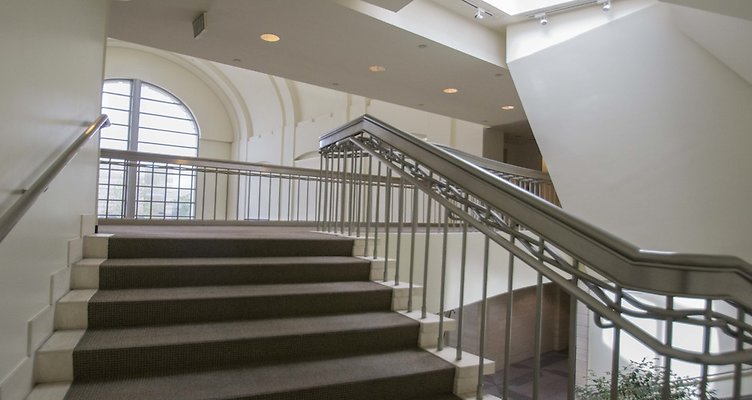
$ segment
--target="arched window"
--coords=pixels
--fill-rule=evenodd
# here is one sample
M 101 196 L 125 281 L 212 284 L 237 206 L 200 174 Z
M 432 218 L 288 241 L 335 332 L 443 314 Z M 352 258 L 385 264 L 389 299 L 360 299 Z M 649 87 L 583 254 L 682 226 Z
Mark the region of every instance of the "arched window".
M 168 92 L 154 85 L 138 80 L 115 79 L 104 81 L 102 100 L 102 112 L 109 115 L 112 126 L 101 131 L 100 146 L 104 149 L 124 150 L 180 156 L 196 157 L 198 153 L 198 127 L 193 115 L 184 103 Z M 189 168 L 178 168 L 162 163 L 141 162 L 137 165 L 117 164 L 103 160 L 100 169 L 98 215 L 103 218 L 137 218 L 190 219 L 195 217 L 195 206 L 196 172 Z

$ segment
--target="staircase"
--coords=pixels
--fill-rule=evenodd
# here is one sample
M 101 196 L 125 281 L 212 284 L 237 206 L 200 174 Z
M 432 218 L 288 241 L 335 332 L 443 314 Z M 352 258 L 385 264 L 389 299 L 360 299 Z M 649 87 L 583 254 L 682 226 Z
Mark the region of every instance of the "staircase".
M 390 285 L 369 281 L 374 274 L 369 260 L 353 257 L 354 239 L 302 232 L 298 233 L 227 238 L 102 235 L 86 238 L 84 259 L 72 268 L 72 291 L 56 305 L 56 332 L 38 352 L 35 365 L 38 385 L 28 399 L 63 398 L 72 400 L 109 399 L 361 399 L 448 400 L 472 390 L 478 368 L 456 366 L 441 358 L 450 358 L 447 351 L 424 350 L 417 345 L 434 345 L 438 331 L 434 321 L 392 311 L 403 307 L 406 294 Z

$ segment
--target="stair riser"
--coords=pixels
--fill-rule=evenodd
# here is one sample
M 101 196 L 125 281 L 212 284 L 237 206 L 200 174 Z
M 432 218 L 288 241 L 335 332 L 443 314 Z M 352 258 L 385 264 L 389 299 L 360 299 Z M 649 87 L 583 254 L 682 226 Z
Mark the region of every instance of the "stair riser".
M 274 362 L 297 361 L 314 357 L 334 357 L 347 355 L 399 350 L 414 347 L 418 336 L 418 326 L 411 324 L 403 326 L 375 329 L 367 331 L 352 331 L 300 336 L 284 336 L 259 339 L 190 344 L 158 347 L 85 351 L 73 351 L 74 379 L 86 380 L 145 376 L 151 374 L 160 374 L 220 367 L 226 368 L 250 363 L 274 361 Z
M 454 370 L 450 368 L 429 373 L 410 375 L 374 380 L 367 380 L 346 384 L 337 384 L 284 392 L 284 380 L 294 380 L 294 377 L 280 377 L 280 391 L 255 395 L 245 396 L 241 394 L 231 397 L 220 397 L 235 400 L 293 400 L 310 399 L 343 400 L 407 400 L 419 398 L 428 398 L 442 394 L 451 393 Z M 150 399 L 155 397 L 149 387 L 134 385 L 129 392 L 120 391 L 116 392 L 105 391 L 108 400 Z M 80 398 L 85 392 L 89 396 L 93 388 L 89 388 L 86 382 L 72 386 L 66 398 L 71 399 Z
M 349 240 L 317 240 L 295 239 L 173 239 L 151 238 L 109 238 L 107 252 L 107 258 L 173 258 L 190 257 L 194 258 L 211 257 L 283 257 L 306 256 L 352 256 L 353 242 Z
M 298 316 L 364 312 L 390 310 L 393 295 L 389 291 L 379 290 L 353 293 L 332 293 L 289 296 L 277 296 L 242 298 L 208 299 L 169 301 L 148 301 L 107 303 L 91 301 L 88 306 L 88 328 L 97 328 L 190 323 Z
M 245 266 L 241 265 L 225 266 L 193 266 L 123 267 L 117 267 L 104 265 L 99 269 L 100 282 L 99 289 L 158 288 L 170 287 L 235 285 L 254 284 L 299 283 L 332 282 L 359 281 L 368 281 L 371 266 L 366 263 L 353 262 L 345 264 L 323 265 L 261 265 Z
M 438 395 L 452 392 L 451 382 L 453 378 L 454 371 L 450 369 L 427 374 L 404 376 L 380 380 L 360 382 L 347 385 L 337 385 L 290 392 L 248 397 L 243 397 L 242 400 L 289 400 L 312 399 L 341 400 L 351 400 L 355 399 L 362 400 L 405 400 Z

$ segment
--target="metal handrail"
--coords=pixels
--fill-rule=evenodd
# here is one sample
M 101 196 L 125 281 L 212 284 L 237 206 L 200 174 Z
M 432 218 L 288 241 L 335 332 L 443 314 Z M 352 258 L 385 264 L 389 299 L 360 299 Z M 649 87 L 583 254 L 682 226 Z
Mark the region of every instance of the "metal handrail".
M 62 153 L 28 188 L 23 190 L 20 198 L 16 200 L 12 206 L 0 216 L 0 241 L 1 243 L 25 214 L 34 203 L 41 193 L 45 192 L 49 185 L 66 165 L 77 155 L 81 147 L 97 132 L 102 128 L 110 125 L 109 117 L 105 114 L 100 114 L 92 124 L 88 126 L 84 132 L 69 146 Z
M 551 179 L 549 174 L 542 171 L 526 168 L 474 155 L 457 149 L 452 147 L 436 143 L 431 143 L 435 146 L 440 148 L 445 151 L 480 167 L 504 174 L 507 174 L 551 183 Z
M 454 182 L 462 182 L 463 189 L 509 215 L 521 224 L 541 234 L 548 241 L 569 252 L 582 262 L 624 288 L 643 290 L 664 294 L 686 296 L 709 297 L 734 301 L 752 311 L 752 265 L 737 257 L 712 255 L 660 252 L 640 249 L 632 244 L 577 218 L 499 178 L 480 167 L 452 155 L 446 151 L 418 139 L 368 115 L 364 116 L 320 137 L 321 149 L 365 132 L 417 159 L 429 169 L 436 171 Z
M 320 177 L 321 173 L 318 169 L 314 169 L 263 164 L 259 163 L 255 163 L 204 158 L 188 157 L 141 152 L 106 149 L 102 149 L 100 153 L 100 158 L 111 159 L 116 159 L 128 161 L 137 161 L 194 166 L 196 167 L 217 168 L 228 170 L 232 170 L 252 172 L 270 173 L 301 176 Z

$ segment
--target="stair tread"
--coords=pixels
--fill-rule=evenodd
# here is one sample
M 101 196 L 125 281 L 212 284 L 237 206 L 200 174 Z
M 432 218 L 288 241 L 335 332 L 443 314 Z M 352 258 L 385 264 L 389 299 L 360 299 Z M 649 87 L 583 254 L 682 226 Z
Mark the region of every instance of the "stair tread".
M 296 257 L 217 257 L 195 258 L 114 258 L 108 259 L 101 264 L 101 267 L 150 267 L 173 266 L 179 267 L 183 266 L 200 267 L 229 266 L 281 265 L 292 264 L 302 264 L 318 266 L 322 264 L 349 264 L 353 263 L 366 264 L 370 262 L 357 257 L 339 256 L 298 256 Z
M 76 351 L 179 345 L 194 343 L 226 341 L 265 338 L 279 336 L 299 336 L 326 333 L 341 333 L 347 331 L 361 331 L 382 328 L 406 326 L 418 326 L 416 321 L 393 312 L 371 312 L 367 313 L 283 318 L 191 324 L 100 329 L 87 331 L 85 335 L 76 348 Z
M 174 399 L 192 400 L 197 399 L 230 399 L 259 397 L 264 398 L 299 398 L 300 393 L 319 393 L 333 390 L 339 394 L 335 398 L 348 398 L 342 394 L 349 392 L 348 385 L 359 385 L 360 397 L 369 399 L 388 398 L 405 391 L 404 385 L 380 385 L 393 393 L 375 393 L 363 385 L 376 381 L 421 376 L 427 379 L 435 374 L 437 382 L 442 382 L 455 370 L 451 365 L 422 350 L 411 349 L 401 351 L 339 358 L 255 366 L 132 379 L 104 381 L 74 382 L 68 395 L 68 399 Z M 439 389 L 425 385 L 417 390 L 429 391 L 424 395 L 436 394 Z
M 322 283 L 270 284 L 252 285 L 208 286 L 160 288 L 120 289 L 97 291 L 91 299 L 90 303 L 166 301 L 237 298 L 250 297 L 268 297 L 315 294 L 386 291 L 391 291 L 391 289 L 377 283 L 369 282 L 324 282 Z

